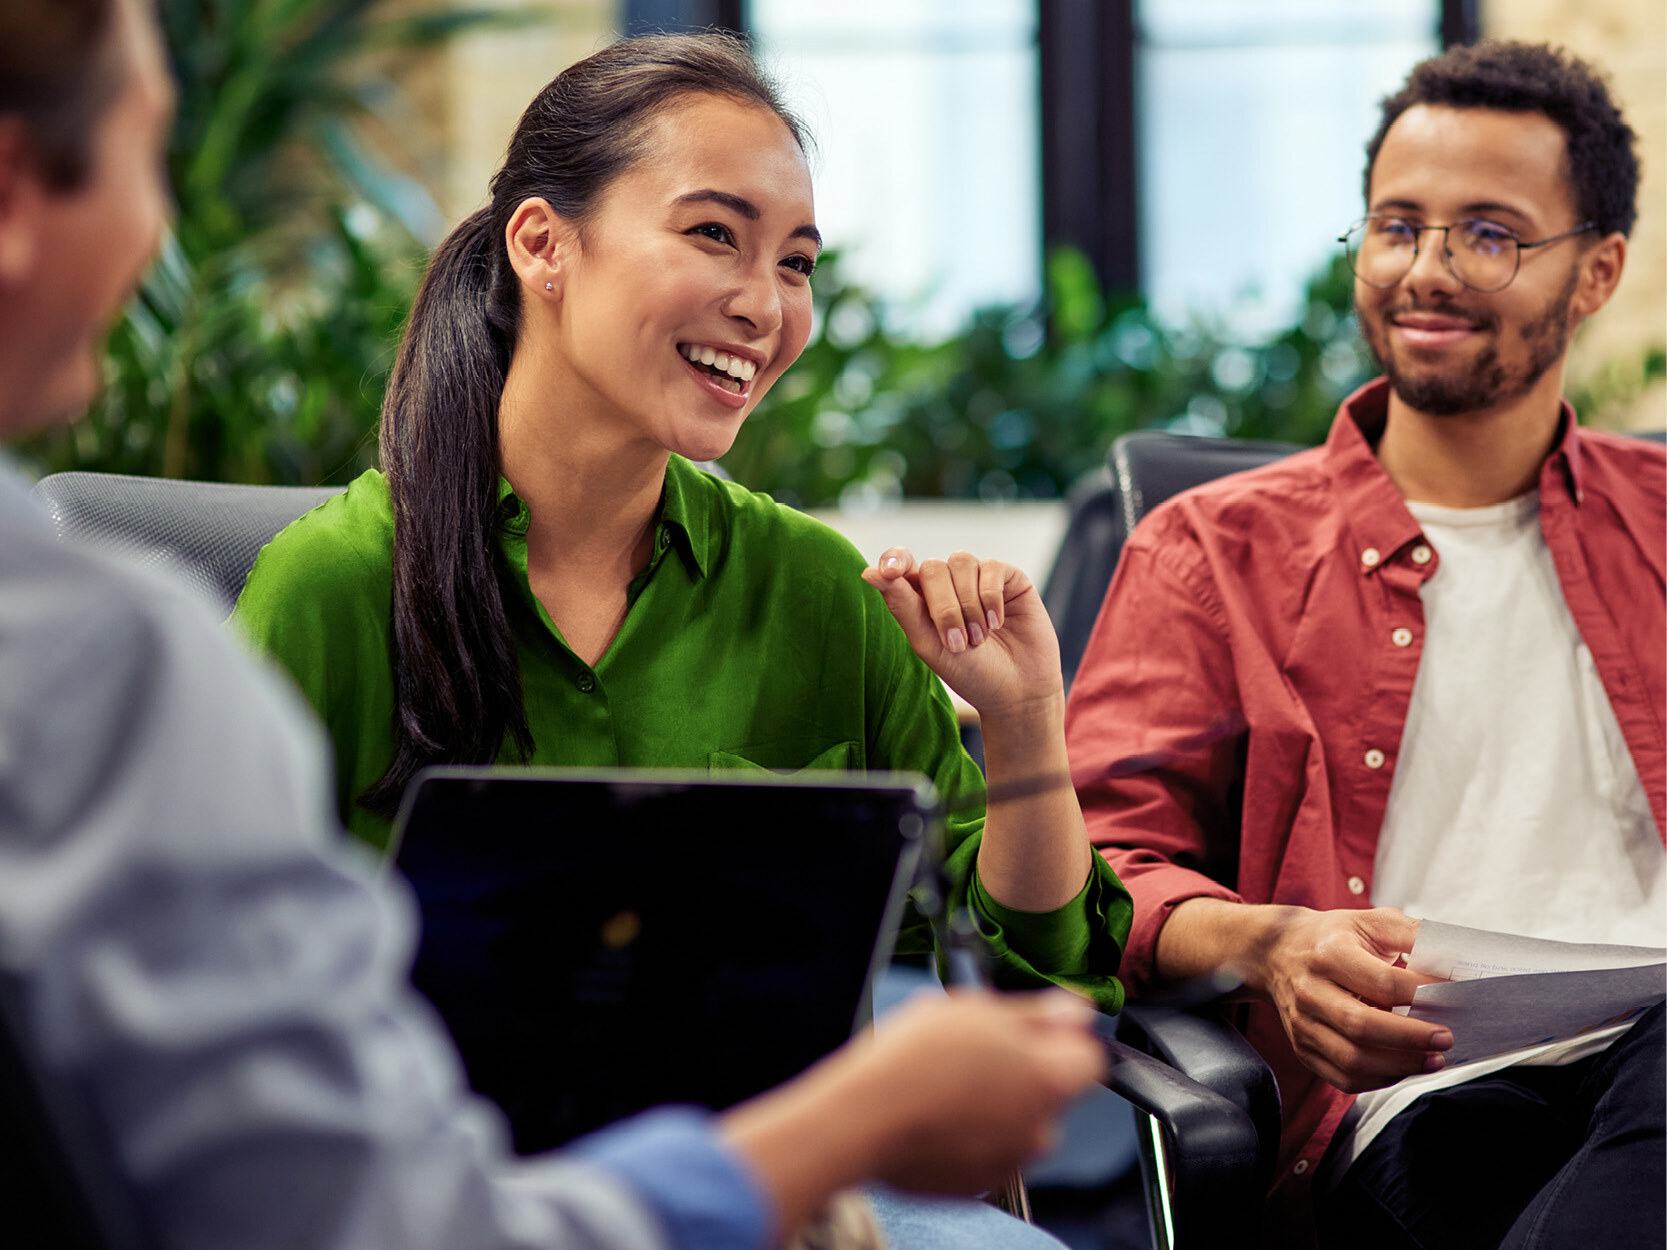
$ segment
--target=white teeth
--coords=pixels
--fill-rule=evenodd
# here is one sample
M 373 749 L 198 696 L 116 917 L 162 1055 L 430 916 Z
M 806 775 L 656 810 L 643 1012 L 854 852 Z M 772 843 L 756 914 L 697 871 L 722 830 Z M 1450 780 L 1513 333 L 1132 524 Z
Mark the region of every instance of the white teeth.
M 727 374 L 738 383 L 750 382 L 756 375 L 758 367 L 755 363 L 741 356 L 727 353 L 708 346 L 689 344 L 678 344 L 678 352 L 692 363 L 705 365 Z

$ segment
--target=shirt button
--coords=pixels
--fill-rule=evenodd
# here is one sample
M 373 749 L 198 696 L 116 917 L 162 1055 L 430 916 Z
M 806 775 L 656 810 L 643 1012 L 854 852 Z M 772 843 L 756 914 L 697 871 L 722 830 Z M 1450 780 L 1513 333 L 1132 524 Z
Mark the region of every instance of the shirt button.
M 656 536 L 656 544 L 657 548 L 663 551 L 669 544 L 669 534 L 666 527 L 663 525 L 658 528 Z
M 1395 629 L 1392 633 L 1392 642 L 1398 647 L 1407 647 L 1413 640 L 1413 634 L 1410 629 L 1403 627 Z
M 1298 1159 L 1293 1166 L 1293 1174 L 1302 1175 L 1309 1169 L 1309 1161 L 1305 1159 Z
M 1358 896 L 1364 892 L 1365 888 L 1365 884 L 1362 878 L 1358 876 L 1350 876 L 1347 881 L 1347 887 L 1351 894 Z
M 1368 568 L 1376 566 L 1379 562 L 1381 558 L 1380 552 L 1375 547 L 1368 547 L 1361 554 L 1361 563 Z
M 1375 747 L 1365 752 L 1364 761 L 1367 767 L 1374 770 L 1382 767 L 1385 762 L 1385 756 L 1383 752 Z
M 584 673 L 579 675 L 576 681 L 576 687 L 581 693 L 588 694 L 594 691 L 596 684 L 594 677 L 588 673 Z
M 1410 553 L 1412 560 L 1419 565 L 1428 564 L 1434 555 L 1432 550 L 1428 545 L 1420 544 L 1412 549 Z

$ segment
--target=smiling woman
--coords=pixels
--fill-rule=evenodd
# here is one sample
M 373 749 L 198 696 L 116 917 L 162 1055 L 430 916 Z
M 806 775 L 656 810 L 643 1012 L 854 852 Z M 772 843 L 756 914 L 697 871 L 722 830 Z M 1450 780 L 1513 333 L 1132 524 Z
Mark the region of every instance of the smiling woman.
M 1130 913 L 1124 888 L 1089 849 L 1065 763 L 1058 647 L 1034 586 L 1019 569 L 962 553 L 921 564 L 895 548 L 873 569 L 833 530 L 694 467 L 727 451 L 742 423 L 804 347 L 812 324 L 810 285 L 820 244 L 802 135 L 740 43 L 720 36 L 627 39 L 564 71 L 527 108 L 485 206 L 441 244 L 419 293 L 390 385 L 381 436 L 382 467 L 284 532 L 261 554 L 237 609 L 241 625 L 290 669 L 335 740 L 341 816 L 360 837 L 380 846 L 407 782 L 423 765 L 517 760 L 545 765 L 917 771 L 932 778 L 949 811 L 948 866 L 990 940 L 1000 982 L 1014 987 L 1065 981 L 1110 1011 L 1122 1004 L 1116 970 Z M 964 752 L 944 682 L 980 711 L 991 783 L 1020 794 L 984 813 L 984 777 Z M 929 950 L 924 924 L 902 935 L 900 950 Z

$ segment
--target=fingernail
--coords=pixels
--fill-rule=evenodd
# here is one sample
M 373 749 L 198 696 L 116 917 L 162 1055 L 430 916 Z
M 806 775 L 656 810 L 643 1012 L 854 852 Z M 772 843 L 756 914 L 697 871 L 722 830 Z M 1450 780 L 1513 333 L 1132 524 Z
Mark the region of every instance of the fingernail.
M 1435 1050 L 1446 1050 L 1452 1047 L 1454 1039 L 1450 1031 L 1443 1030 L 1433 1035 L 1430 1042 L 1430 1047 Z
M 1437 1052 L 1427 1055 L 1424 1065 L 1424 1073 L 1432 1073 L 1441 1070 L 1446 1064 L 1445 1056 Z
M 988 609 L 986 617 L 990 631 L 994 632 L 999 626 L 999 622 L 997 614 L 994 609 Z
M 970 645 L 974 647 L 980 645 L 984 637 L 983 629 L 974 621 L 968 625 L 968 637 Z
M 901 562 L 900 558 L 894 555 L 887 555 L 882 558 L 879 568 L 883 571 L 890 571 L 901 567 Z
M 953 653 L 962 652 L 966 647 L 966 641 L 963 632 L 958 628 L 953 628 L 947 632 L 946 643 L 949 650 Z

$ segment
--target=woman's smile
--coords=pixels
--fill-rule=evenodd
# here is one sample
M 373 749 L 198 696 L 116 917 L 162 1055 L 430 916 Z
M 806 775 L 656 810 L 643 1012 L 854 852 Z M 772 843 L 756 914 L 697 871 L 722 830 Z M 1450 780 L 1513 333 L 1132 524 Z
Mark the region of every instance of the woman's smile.
M 689 342 L 678 343 L 677 350 L 701 384 L 715 391 L 719 398 L 743 406 L 749 398 L 752 381 L 759 369 L 760 362 L 736 348 Z

